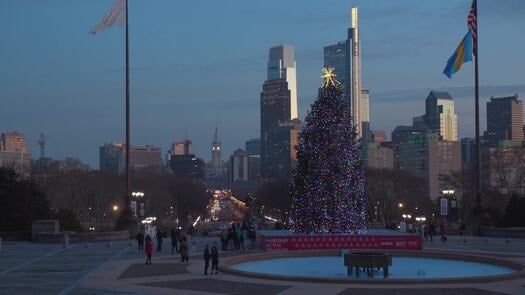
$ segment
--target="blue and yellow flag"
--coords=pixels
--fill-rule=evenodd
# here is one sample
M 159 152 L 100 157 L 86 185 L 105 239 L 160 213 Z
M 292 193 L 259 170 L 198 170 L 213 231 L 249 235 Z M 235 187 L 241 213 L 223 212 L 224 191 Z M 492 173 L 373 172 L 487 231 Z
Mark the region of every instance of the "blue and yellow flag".
M 443 72 L 447 77 L 451 78 L 453 74 L 461 69 L 463 63 L 470 61 L 472 61 L 472 54 L 473 50 L 472 48 L 473 44 L 472 40 L 472 34 L 470 30 L 469 30 L 457 48 L 453 55 L 449 59 L 445 68 Z

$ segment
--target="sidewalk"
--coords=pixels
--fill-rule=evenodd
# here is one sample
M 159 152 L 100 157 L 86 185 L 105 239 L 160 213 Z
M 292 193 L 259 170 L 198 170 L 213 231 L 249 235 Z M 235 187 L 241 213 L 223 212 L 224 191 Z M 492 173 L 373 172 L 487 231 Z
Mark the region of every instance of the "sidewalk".
M 243 294 L 256 295 L 277 294 L 281 295 L 310 294 L 409 294 L 440 295 L 479 294 L 484 295 L 525 294 L 525 279 L 482 284 L 426 285 L 385 285 L 381 286 L 367 285 L 322 284 L 293 281 L 281 281 L 252 278 L 221 273 L 211 276 L 204 276 L 204 264 L 199 248 L 201 244 L 211 242 L 206 239 L 199 239 L 194 253 L 190 257 L 189 263 L 180 263 L 180 255 L 172 256 L 170 240 L 164 240 L 162 252 L 153 251 L 153 265 L 144 265 L 145 257 L 143 252 L 138 250 L 135 242 L 115 242 L 111 244 L 101 243 L 86 245 L 78 244 L 64 250 L 61 245 L 24 243 L 4 243 L 3 250 L 0 254 L 0 294 L 194 294 Z M 465 253 L 475 253 L 507 259 L 525 264 L 525 240 L 509 240 L 493 238 L 465 237 L 457 237 L 451 236 L 447 242 L 425 242 L 424 247 L 428 250 L 451 251 Z M 228 257 L 256 252 L 254 251 L 220 251 L 219 263 Z

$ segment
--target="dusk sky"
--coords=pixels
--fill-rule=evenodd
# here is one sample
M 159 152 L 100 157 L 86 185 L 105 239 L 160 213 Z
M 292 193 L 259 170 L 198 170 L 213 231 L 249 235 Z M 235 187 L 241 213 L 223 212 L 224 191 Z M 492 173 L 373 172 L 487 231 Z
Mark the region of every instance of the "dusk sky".
M 221 1 L 129 0 L 132 125 L 132 143 L 138 145 L 150 144 L 161 146 L 164 154 L 173 140 L 185 137 L 186 131 L 198 156 L 209 160 L 214 128 L 218 127 L 224 149 L 223 160 L 237 148 L 244 148 L 245 140 L 259 136 L 259 102 L 270 47 L 284 43 L 295 46 L 300 118 L 304 118 L 317 93 L 323 61 L 323 47 L 345 39 L 351 6 L 358 6 L 360 10 L 363 86 L 370 89 L 371 129 L 391 131 L 396 125 L 411 125 L 412 117 L 424 113 L 424 101 L 430 89 L 449 91 L 455 99 L 461 137 L 474 135 L 473 63 L 467 63 L 451 80 L 441 73 L 445 64 L 466 32 L 470 0 L 443 0 L 439 1 L 395 0 L 342 1 L 338 0 L 266 0 L 262 1 L 228 0 Z M 124 31 L 122 27 L 112 28 L 92 36 L 88 34 L 112 5 L 114 0 L 0 0 L 0 132 L 17 130 L 25 134 L 35 158 L 39 155 L 37 141 L 41 131 L 48 136 L 47 156 L 59 159 L 69 156 L 76 157 L 98 169 L 98 148 L 105 142 L 124 141 Z M 525 95 L 525 0 L 478 0 L 482 131 L 485 129 L 485 104 L 490 96 Z

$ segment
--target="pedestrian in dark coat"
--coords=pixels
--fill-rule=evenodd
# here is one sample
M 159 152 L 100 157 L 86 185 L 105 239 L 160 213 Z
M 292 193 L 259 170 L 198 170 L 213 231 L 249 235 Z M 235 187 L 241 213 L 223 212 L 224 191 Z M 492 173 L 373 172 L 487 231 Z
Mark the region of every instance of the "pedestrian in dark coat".
M 186 237 L 184 236 L 182 241 L 180 249 L 181 255 L 181 262 L 189 262 L 189 251 Z
M 138 249 L 139 251 L 143 251 L 144 249 L 144 235 L 143 233 L 139 231 L 137 234 L 136 238 L 138 245 Z
M 435 227 L 433 223 L 431 222 L 429 222 L 429 229 L 428 233 L 430 238 L 431 243 L 433 241 L 433 237 L 435 234 Z
M 162 241 L 163 243 L 162 231 L 158 230 L 160 231 L 157 231 L 157 236 L 156 234 L 157 242 L 157 250 L 158 252 L 162 251 Z
M 211 274 L 218 274 L 218 262 L 219 264 L 218 255 L 218 250 L 215 246 L 211 248 L 211 259 L 212 261 Z
M 210 259 L 210 253 L 208 245 L 206 245 L 204 249 L 203 257 L 204 259 L 205 265 L 204 270 L 204 274 L 206 275 L 209 273 L 207 273 L 208 271 Z
M 178 238 L 176 233 L 174 229 L 172 229 L 171 232 L 171 243 L 172 247 L 171 251 L 171 255 L 174 255 L 174 250 L 177 254 L 179 253 L 178 244 Z

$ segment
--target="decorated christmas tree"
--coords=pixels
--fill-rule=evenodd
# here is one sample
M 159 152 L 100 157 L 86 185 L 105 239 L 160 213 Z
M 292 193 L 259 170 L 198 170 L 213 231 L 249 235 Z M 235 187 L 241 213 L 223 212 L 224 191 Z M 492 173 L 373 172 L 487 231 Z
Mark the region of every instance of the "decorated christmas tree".
M 360 157 L 360 148 L 359 139 L 352 121 L 350 104 L 345 97 L 340 82 L 336 80 L 333 68 L 323 69 L 323 84 L 318 96 L 305 120 L 305 125 L 299 139 L 297 155 L 298 162 L 292 177 L 291 186 L 292 207 L 291 212 L 292 221 L 291 226 L 292 230 L 298 233 L 310 234 L 321 233 L 360 233 L 365 231 L 367 222 L 366 213 L 365 181 L 362 161 Z

